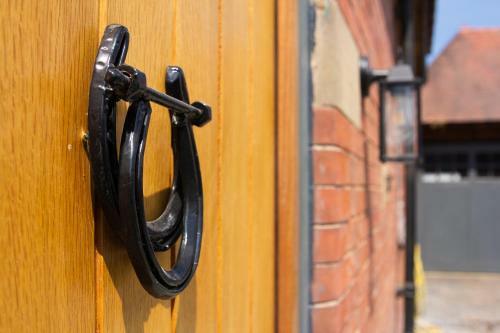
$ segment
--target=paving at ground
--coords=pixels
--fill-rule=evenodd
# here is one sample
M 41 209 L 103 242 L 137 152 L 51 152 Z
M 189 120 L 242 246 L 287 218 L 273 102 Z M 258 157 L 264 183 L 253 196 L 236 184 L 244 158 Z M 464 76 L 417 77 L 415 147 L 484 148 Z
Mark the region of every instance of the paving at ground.
M 421 313 L 417 320 L 417 333 L 500 333 L 500 274 L 462 273 L 426 272 L 426 291 Z

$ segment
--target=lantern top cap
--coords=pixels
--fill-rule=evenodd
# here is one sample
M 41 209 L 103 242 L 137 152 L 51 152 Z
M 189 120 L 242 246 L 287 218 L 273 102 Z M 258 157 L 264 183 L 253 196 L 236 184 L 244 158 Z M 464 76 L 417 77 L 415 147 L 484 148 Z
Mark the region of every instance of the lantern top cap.
M 369 93 L 369 88 L 372 83 L 377 82 L 383 85 L 413 85 L 418 86 L 421 84 L 421 80 L 416 78 L 413 73 L 411 66 L 400 61 L 396 65 L 389 69 L 375 69 L 371 68 L 368 58 L 362 55 L 359 62 L 360 68 L 360 79 L 362 96 L 367 97 Z
M 387 76 L 386 81 L 388 84 L 395 83 L 414 83 L 415 81 L 415 77 L 412 70 L 411 66 L 407 64 L 401 63 L 399 63 L 393 67 L 388 71 L 388 75 Z

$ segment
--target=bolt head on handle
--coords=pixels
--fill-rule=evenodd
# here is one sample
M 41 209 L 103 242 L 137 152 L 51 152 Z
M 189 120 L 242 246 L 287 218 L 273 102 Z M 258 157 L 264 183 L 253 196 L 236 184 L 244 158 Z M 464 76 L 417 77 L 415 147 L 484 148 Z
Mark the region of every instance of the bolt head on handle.
M 197 101 L 191 104 L 193 106 L 201 110 L 201 114 L 196 117 L 194 117 L 191 121 L 192 124 L 198 127 L 201 127 L 211 121 L 212 117 L 212 111 L 210 106 L 204 103 Z

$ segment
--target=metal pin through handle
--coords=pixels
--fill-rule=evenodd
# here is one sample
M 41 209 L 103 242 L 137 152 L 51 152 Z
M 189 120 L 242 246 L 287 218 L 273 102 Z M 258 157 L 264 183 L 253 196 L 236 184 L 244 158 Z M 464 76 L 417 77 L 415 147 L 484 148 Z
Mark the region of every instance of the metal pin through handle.
M 174 111 L 174 112 L 186 114 L 189 118 L 194 119 L 203 116 L 203 110 L 168 95 L 147 87 L 145 77 L 143 73 L 132 67 L 125 65 L 123 65 L 118 68 L 114 66 L 109 67 L 106 74 L 106 82 L 110 84 L 117 96 L 120 98 L 131 102 L 142 98 L 143 99 L 155 102 Z

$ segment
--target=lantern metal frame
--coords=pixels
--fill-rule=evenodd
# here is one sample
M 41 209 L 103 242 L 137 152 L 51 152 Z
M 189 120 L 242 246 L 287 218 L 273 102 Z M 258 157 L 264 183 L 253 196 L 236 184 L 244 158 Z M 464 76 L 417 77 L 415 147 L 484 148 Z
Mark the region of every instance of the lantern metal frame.
M 400 62 L 390 69 L 372 69 L 369 64 L 368 58 L 361 56 L 360 63 L 360 68 L 361 90 L 363 98 L 368 97 L 370 85 L 375 82 L 379 82 L 379 114 L 380 118 L 379 145 L 379 159 L 383 162 L 418 163 L 421 156 L 422 142 L 421 109 L 421 97 L 420 88 L 423 80 L 414 77 L 411 66 Z M 385 121 L 386 119 L 386 101 L 385 92 L 394 87 L 401 87 L 404 86 L 410 86 L 414 88 L 416 101 L 415 102 L 416 113 L 415 126 L 416 144 L 417 146 L 412 154 L 404 154 L 396 156 L 389 156 L 387 153 L 387 130 Z

